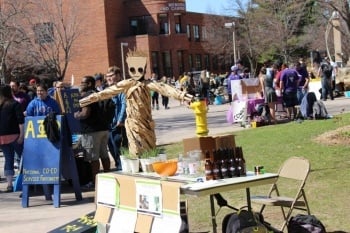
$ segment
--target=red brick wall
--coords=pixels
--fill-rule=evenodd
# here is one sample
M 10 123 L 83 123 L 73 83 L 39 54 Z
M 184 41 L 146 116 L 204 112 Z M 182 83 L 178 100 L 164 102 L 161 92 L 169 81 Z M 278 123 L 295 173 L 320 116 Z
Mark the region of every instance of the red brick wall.
M 122 68 L 120 42 L 127 42 L 129 47 L 124 47 L 124 55 L 130 49 L 136 49 L 144 51 L 149 54 L 147 69 L 147 76 L 150 76 L 151 72 L 150 56 L 152 51 L 158 51 L 160 63 L 159 66 L 160 70 L 159 75 L 164 75 L 161 55 L 163 51 L 170 51 L 172 58 L 172 66 L 174 77 L 179 77 L 177 51 L 183 51 L 183 58 L 185 67 L 185 71 L 190 71 L 188 60 L 188 54 L 202 54 L 202 59 L 205 52 L 206 42 L 200 42 L 188 41 L 186 33 L 176 34 L 175 31 L 174 12 L 169 12 L 170 28 L 170 35 L 157 35 L 160 26 L 157 24 L 159 12 L 170 3 L 174 3 L 174 0 L 101 0 L 85 0 L 83 1 L 78 1 L 79 7 L 77 13 L 80 18 L 80 36 L 75 42 L 72 48 L 72 55 L 65 78 L 65 82 L 70 82 L 72 74 L 75 78 L 75 85 L 79 85 L 81 78 L 85 75 L 92 75 L 98 72 L 104 73 L 110 65 L 116 65 Z M 129 36 L 129 18 L 133 16 L 142 16 L 145 15 L 151 15 L 153 20 L 152 25 L 154 27 L 152 31 L 157 33 L 150 35 L 145 35 Z M 182 12 L 182 25 L 184 32 L 187 24 L 202 26 L 205 23 L 203 14 Z M 69 3 L 71 0 L 64 0 Z M 219 16 L 209 16 L 212 17 L 221 17 Z M 126 63 L 125 67 L 127 71 Z

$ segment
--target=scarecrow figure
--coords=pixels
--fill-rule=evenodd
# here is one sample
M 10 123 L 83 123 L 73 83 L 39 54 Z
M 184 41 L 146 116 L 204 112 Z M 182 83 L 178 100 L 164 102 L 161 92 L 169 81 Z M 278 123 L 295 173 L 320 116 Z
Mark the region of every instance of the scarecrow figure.
M 137 157 L 144 152 L 156 148 L 155 124 L 152 118 L 151 101 L 150 91 L 155 91 L 165 96 L 172 97 L 179 100 L 192 101 L 192 96 L 169 85 L 162 83 L 153 82 L 144 78 L 146 65 L 146 57 L 136 54 L 136 52 L 129 52 L 126 60 L 129 68 L 128 71 L 131 79 L 121 81 L 116 84 L 97 93 L 94 93 L 80 100 L 80 106 L 83 107 L 92 103 L 111 98 L 117 94 L 122 92 L 125 93 L 127 105 L 126 111 L 127 113 L 127 117 L 125 123 L 126 131 L 129 143 L 129 151 L 131 155 Z

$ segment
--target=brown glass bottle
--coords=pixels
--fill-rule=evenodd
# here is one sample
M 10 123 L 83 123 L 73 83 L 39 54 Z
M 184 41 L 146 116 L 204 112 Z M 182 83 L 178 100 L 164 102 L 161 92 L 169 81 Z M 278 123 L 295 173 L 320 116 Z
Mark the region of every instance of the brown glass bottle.
M 221 162 L 219 158 L 218 159 L 218 155 L 217 151 L 213 150 L 213 154 L 214 160 L 212 165 L 213 167 L 213 179 L 216 180 L 221 179 L 221 173 L 220 162 Z
M 236 166 L 235 173 L 237 177 L 239 177 L 241 173 L 241 169 L 240 164 L 241 164 L 240 159 L 241 161 L 240 157 L 239 152 L 240 154 L 239 150 L 239 147 L 235 147 L 235 168 Z
M 238 164 L 237 168 L 238 170 L 237 172 L 238 176 L 244 176 L 246 175 L 245 170 L 245 160 L 244 162 L 242 155 L 243 157 L 242 147 L 237 147 L 237 155 L 236 153 L 237 159 L 237 166 Z
M 221 149 L 220 152 L 220 158 L 221 162 L 220 163 L 221 175 L 223 179 L 226 178 L 230 177 L 229 176 L 228 174 L 227 153 L 226 149 Z
M 234 154 L 234 150 L 231 148 L 229 148 L 228 151 L 228 160 L 227 164 L 228 170 L 228 177 L 230 178 L 235 177 L 235 167 Z
M 246 162 L 244 158 L 243 151 L 242 147 L 240 147 L 241 162 L 242 171 L 242 175 L 245 176 L 246 176 L 247 173 L 246 168 Z
M 212 180 L 214 179 L 213 172 L 213 165 L 210 159 L 210 156 L 209 151 L 206 151 L 205 156 L 205 172 L 206 180 Z

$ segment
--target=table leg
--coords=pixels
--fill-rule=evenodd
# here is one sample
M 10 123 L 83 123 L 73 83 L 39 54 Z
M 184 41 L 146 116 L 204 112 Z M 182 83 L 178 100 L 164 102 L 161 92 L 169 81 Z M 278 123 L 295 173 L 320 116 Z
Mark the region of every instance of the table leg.
M 213 233 L 217 233 L 217 229 L 216 216 L 215 212 L 214 199 L 214 195 L 210 195 L 210 201 L 211 211 L 212 225 L 213 229 Z
M 250 190 L 249 188 L 246 188 L 246 197 L 247 201 L 248 211 L 251 211 L 252 210 L 251 205 Z

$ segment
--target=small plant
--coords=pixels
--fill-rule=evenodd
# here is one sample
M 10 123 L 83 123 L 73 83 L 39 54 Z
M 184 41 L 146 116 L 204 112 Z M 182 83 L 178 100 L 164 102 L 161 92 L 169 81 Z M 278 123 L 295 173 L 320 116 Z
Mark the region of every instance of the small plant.
M 132 156 L 130 155 L 128 147 L 121 147 L 120 150 L 120 155 L 122 155 L 128 158 L 132 158 Z
M 155 157 L 160 153 L 161 149 L 156 147 L 155 148 L 145 151 L 140 155 L 140 158 L 144 158 L 142 159 Z

